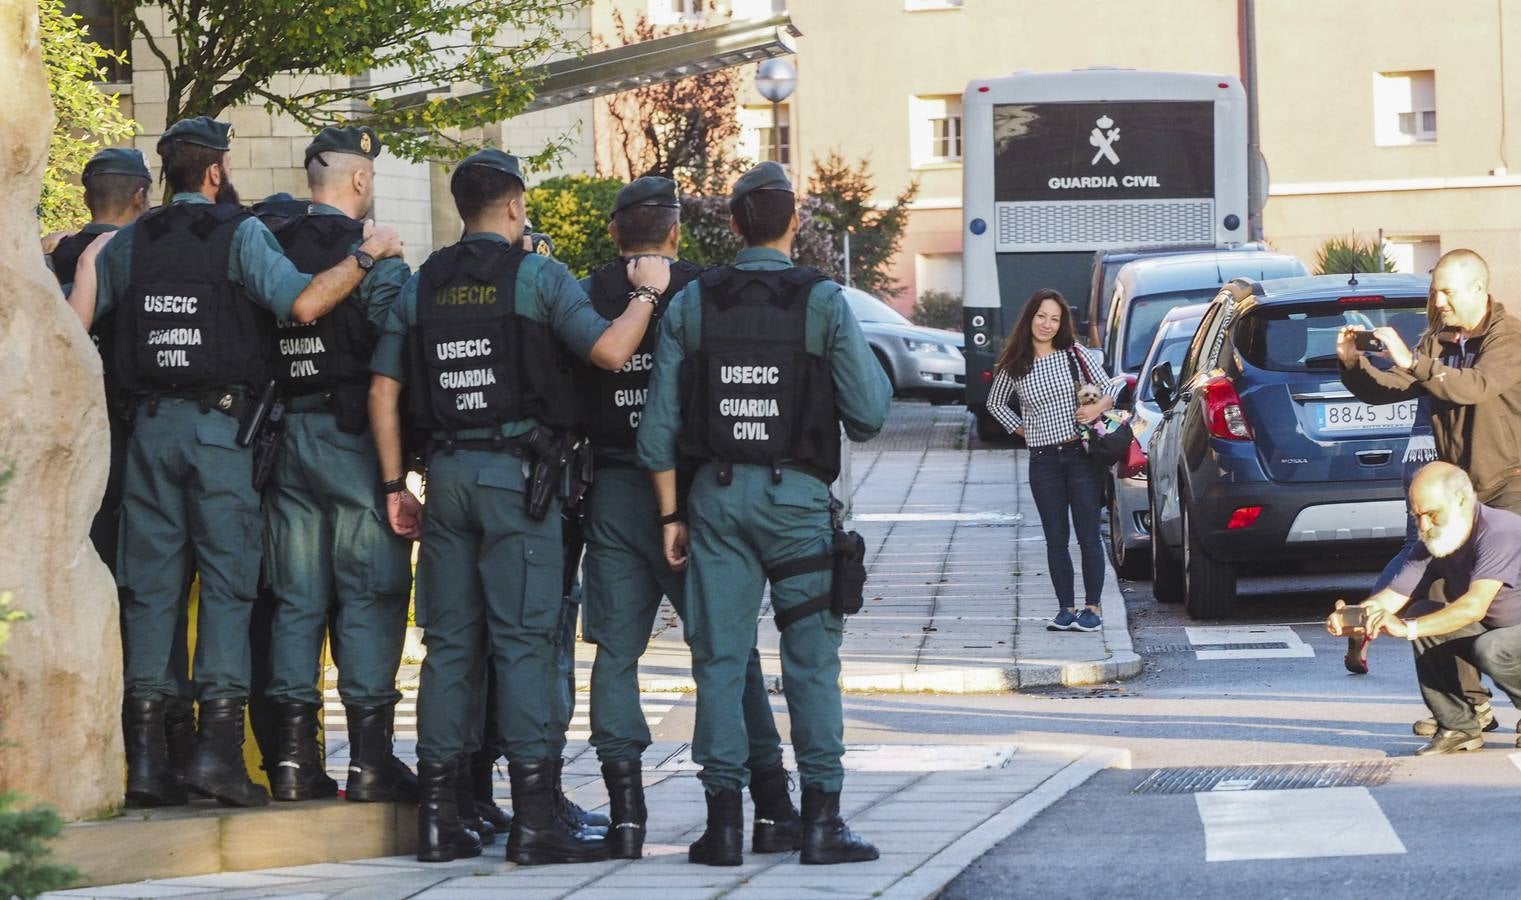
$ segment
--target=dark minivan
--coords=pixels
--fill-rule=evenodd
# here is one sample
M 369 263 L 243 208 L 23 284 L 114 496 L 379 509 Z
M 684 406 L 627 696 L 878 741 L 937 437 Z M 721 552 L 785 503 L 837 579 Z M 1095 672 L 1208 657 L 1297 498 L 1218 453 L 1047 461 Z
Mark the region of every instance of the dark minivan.
M 1226 285 L 1209 306 L 1178 372 L 1166 363 L 1149 374 L 1164 417 L 1150 437 L 1149 452 L 1154 592 L 1160 600 L 1182 600 L 1193 618 L 1218 618 L 1235 611 L 1237 569 L 1252 565 L 1311 560 L 1329 567 L 1352 568 L 1383 563 L 1398 550 L 1405 533 L 1406 513 L 1401 479 L 1403 458 L 1415 409 L 1414 400 L 1376 407 L 1358 401 L 1340 383 L 1335 343 L 1342 326 L 1394 327 L 1412 347 L 1426 327 L 1427 275 L 1330 275 L 1255 282 L 1239 278 Z

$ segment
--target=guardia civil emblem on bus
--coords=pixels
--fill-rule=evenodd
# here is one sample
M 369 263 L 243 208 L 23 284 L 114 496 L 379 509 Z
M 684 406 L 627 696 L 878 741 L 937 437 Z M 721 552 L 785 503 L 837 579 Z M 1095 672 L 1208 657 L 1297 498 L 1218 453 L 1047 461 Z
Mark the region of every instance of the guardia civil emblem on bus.
M 1094 251 L 1125 246 L 1229 246 L 1247 241 L 1247 118 L 1245 93 L 1236 76 L 1111 69 L 1025 74 L 971 81 L 964 94 L 963 279 L 967 404 L 981 419 L 994 363 L 1003 338 L 1032 291 L 1042 287 L 1057 287 L 1073 305 L 1086 301 Z

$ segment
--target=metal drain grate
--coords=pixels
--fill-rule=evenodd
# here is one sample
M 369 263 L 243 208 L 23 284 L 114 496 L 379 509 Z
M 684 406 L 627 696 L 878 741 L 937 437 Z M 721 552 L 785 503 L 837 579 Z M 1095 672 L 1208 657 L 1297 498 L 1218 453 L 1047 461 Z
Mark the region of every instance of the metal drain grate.
M 1276 642 L 1210 644 L 1144 644 L 1139 647 L 1140 652 L 1149 654 L 1190 653 L 1203 650 L 1280 650 L 1289 649 L 1289 644 L 1280 641 Z
M 1394 764 L 1390 761 L 1342 762 L 1344 763 L 1201 767 L 1158 770 L 1152 773 L 1133 790 L 1132 794 L 1181 794 L 1217 791 L 1281 790 L 1355 786 L 1375 787 L 1387 783 L 1392 774 Z

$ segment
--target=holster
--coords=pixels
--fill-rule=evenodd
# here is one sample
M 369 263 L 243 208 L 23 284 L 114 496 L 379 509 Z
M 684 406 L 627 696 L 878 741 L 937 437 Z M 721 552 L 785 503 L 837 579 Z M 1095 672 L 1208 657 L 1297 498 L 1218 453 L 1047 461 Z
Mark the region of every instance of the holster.
M 840 617 L 857 613 L 864 607 L 864 590 L 866 578 L 864 538 L 856 531 L 846 531 L 836 524 L 831 536 L 831 552 L 817 557 L 808 557 L 783 563 L 767 570 L 767 577 L 774 587 L 778 581 L 804 574 L 822 571 L 831 571 L 831 584 L 828 592 L 790 609 L 775 611 L 774 622 L 779 631 L 808 616 L 827 609 Z
M 567 437 L 537 425 L 524 439 L 524 446 L 528 449 L 531 460 L 529 483 L 526 495 L 526 511 L 532 520 L 541 521 L 547 516 L 551 502 L 560 494 L 562 486 L 561 475 L 570 464 L 571 444 Z
M 251 447 L 252 457 L 252 484 L 256 492 L 262 492 L 269 484 L 286 435 L 283 403 L 276 402 L 271 407 L 255 436 Z
M 339 384 L 330 391 L 330 402 L 336 426 L 341 432 L 352 434 L 363 434 L 369 429 L 368 402 L 368 384 Z

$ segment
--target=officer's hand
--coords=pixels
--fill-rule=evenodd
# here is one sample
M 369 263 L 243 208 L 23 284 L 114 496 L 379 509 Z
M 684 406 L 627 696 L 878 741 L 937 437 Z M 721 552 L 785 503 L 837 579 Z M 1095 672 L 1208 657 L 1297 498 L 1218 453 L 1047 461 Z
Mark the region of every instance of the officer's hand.
M 396 230 L 386 226 L 378 226 L 371 220 L 366 220 L 364 226 L 364 237 L 359 249 L 378 260 L 393 257 L 400 257 L 404 249 L 404 243 Z
M 422 509 L 419 500 L 408 490 L 400 490 L 388 494 L 386 500 L 388 520 L 394 532 L 407 540 L 419 540 L 421 536 L 421 521 Z
M 59 243 L 64 239 L 72 236 L 75 232 L 63 231 L 55 231 L 42 238 L 42 252 L 46 255 L 52 254 L 56 249 Z
M 670 282 L 670 262 L 661 256 L 643 255 L 630 260 L 627 267 L 627 276 L 633 287 L 651 287 L 661 293 L 665 292 Z
M 663 526 L 663 542 L 665 557 L 672 570 L 677 571 L 683 571 L 687 565 L 688 557 L 688 529 L 686 524 L 681 522 L 674 522 Z

